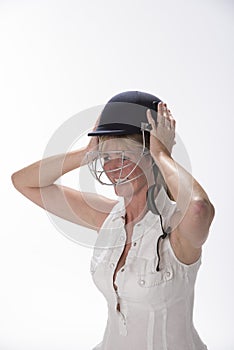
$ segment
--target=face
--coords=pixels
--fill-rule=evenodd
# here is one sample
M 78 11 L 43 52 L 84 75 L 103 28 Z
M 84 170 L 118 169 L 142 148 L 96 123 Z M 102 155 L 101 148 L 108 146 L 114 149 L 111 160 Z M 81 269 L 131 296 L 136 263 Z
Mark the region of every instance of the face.
M 142 155 L 143 148 L 141 144 L 133 140 L 125 138 L 113 138 L 105 141 L 100 144 L 99 149 L 101 152 L 104 172 L 112 184 L 113 182 L 116 195 L 127 197 L 132 196 L 138 192 L 147 185 L 147 179 L 150 170 L 152 172 L 151 166 L 152 162 L 150 155 Z M 127 181 L 126 183 L 121 183 L 121 179 Z

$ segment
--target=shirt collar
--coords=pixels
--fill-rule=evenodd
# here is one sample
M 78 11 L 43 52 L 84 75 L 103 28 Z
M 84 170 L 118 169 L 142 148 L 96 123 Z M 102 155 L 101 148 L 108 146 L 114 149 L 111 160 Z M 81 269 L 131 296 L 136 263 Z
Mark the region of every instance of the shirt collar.
M 176 202 L 170 199 L 164 187 L 162 185 L 156 197 L 155 202 L 157 208 L 159 212 L 163 218 L 168 219 L 174 212 L 178 210 Z M 114 217 L 113 219 L 115 220 L 120 219 L 124 222 L 126 213 L 124 198 L 121 197 L 120 201 L 119 201 L 113 209 L 115 210 L 112 213 Z M 146 224 L 151 224 L 159 215 L 152 213 L 149 209 L 144 216 L 136 225 L 141 226 L 139 225 Z
M 155 203 L 158 210 L 161 215 L 166 218 L 167 217 L 171 216 L 175 211 L 178 211 L 177 204 L 176 202 L 170 199 L 163 185 L 161 187 L 155 200 Z

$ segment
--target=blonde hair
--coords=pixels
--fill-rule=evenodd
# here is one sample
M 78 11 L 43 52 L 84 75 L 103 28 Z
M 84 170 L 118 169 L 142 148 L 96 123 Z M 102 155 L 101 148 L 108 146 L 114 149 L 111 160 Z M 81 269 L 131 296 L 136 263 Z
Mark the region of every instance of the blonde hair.
M 98 136 L 98 137 L 101 142 L 111 139 L 116 138 L 120 138 L 129 139 L 137 142 L 143 145 L 143 138 L 141 134 L 131 134 L 129 135 L 104 135 Z M 150 136 L 148 132 L 145 136 L 145 145 L 148 150 L 150 149 Z

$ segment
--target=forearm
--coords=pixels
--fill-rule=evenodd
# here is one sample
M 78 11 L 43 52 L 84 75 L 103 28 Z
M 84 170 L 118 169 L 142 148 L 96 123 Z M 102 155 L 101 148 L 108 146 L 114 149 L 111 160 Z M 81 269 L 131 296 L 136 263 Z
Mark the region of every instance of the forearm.
M 177 203 L 179 209 L 184 209 L 192 202 L 203 201 L 207 203 L 210 203 L 209 199 L 206 193 L 202 187 L 191 174 L 178 163 L 174 160 L 167 150 L 162 149 L 152 155 L 156 164 L 161 172 L 164 179 L 168 188 L 174 199 Z
M 48 186 L 52 184 L 60 177 L 66 173 L 80 167 L 83 163 L 86 152 L 86 148 L 81 148 L 81 149 L 70 152 L 66 154 L 60 154 L 43 159 L 36 162 L 16 172 L 12 176 L 12 181 L 15 186 L 42 187 Z

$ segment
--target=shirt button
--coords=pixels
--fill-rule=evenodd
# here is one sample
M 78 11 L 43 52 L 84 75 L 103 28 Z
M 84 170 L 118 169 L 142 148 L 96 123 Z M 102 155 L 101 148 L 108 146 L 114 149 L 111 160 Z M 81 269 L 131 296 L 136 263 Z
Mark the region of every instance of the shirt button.
M 169 271 L 166 272 L 166 277 L 169 278 L 170 278 L 171 274 L 171 272 Z
M 144 280 L 140 280 L 140 285 L 144 285 L 145 283 L 145 281 Z
M 135 242 L 133 244 L 135 247 L 137 243 Z
M 121 271 L 122 272 L 126 269 L 122 268 Z
M 116 265 L 113 263 L 111 263 L 110 266 L 112 268 Z

